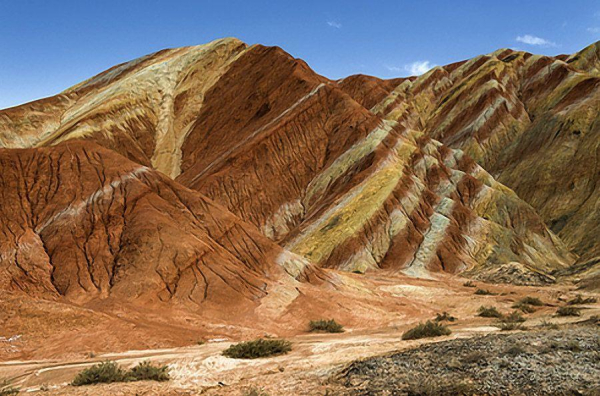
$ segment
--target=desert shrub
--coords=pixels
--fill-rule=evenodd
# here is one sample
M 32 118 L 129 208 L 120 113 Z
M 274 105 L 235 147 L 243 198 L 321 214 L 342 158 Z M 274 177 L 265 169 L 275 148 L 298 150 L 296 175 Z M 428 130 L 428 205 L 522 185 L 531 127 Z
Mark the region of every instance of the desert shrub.
M 592 304 L 597 302 L 597 299 L 593 297 L 584 298 L 580 295 L 577 295 L 575 298 L 567 302 L 568 305 L 575 305 L 588 304 Z
M 490 306 L 491 307 L 481 306 L 478 310 L 478 316 L 490 318 L 502 318 L 503 316 L 497 309 L 497 308 Z
M 105 383 L 122 382 L 127 380 L 126 372 L 119 365 L 114 362 L 107 361 L 94 365 L 89 368 L 85 369 L 78 374 L 72 382 L 72 386 L 79 386 L 100 383 Z
M 312 332 L 340 333 L 344 331 L 343 326 L 335 321 L 334 319 L 326 320 L 321 319 L 321 320 L 310 321 L 309 326 L 309 330 Z
M 512 307 L 521 311 L 524 313 L 532 313 L 536 311 L 536 310 L 532 305 L 521 303 L 523 302 L 519 302 L 514 304 L 513 303 Z
M 543 306 L 544 304 L 540 299 L 536 297 L 527 296 L 518 301 L 520 302 L 518 303 L 525 304 L 535 306 Z
M 566 306 L 564 307 L 559 307 L 557 310 L 556 315 L 559 316 L 580 316 L 580 310 L 577 308 L 570 306 Z
M 198 340 L 196 344 L 200 346 L 205 344 L 206 342 L 203 340 Z
M 465 287 L 469 287 L 473 288 L 477 286 L 476 285 L 473 281 L 470 280 L 466 282 L 462 285 Z
M 437 322 L 440 322 L 445 321 L 452 322 L 456 321 L 456 318 L 446 312 L 441 313 L 443 314 L 437 313 L 436 316 L 434 320 Z
M 547 329 L 554 330 L 558 329 L 560 327 L 555 323 L 549 322 L 545 320 L 539 325 L 542 327 Z
M 94 365 L 80 372 L 71 383 L 74 386 L 79 386 L 102 383 L 108 383 L 134 381 L 148 380 L 161 381 L 169 381 L 168 366 L 154 366 L 149 362 L 143 362 L 132 368 L 131 370 L 127 371 L 120 367 L 117 363 L 108 361 Z
M 477 289 L 474 294 L 479 295 L 496 295 L 490 291 L 486 289 Z
M 19 393 L 19 389 L 12 386 L 8 380 L 0 380 L 0 396 L 9 396 L 16 395 Z
M 279 355 L 288 353 L 291 349 L 291 344 L 289 341 L 278 339 L 258 339 L 256 340 L 244 342 L 233 345 L 223 351 L 223 355 L 231 358 L 250 359 Z
M 520 303 L 520 302 L 512 305 L 512 309 L 513 308 L 517 309 L 524 313 L 532 313 L 536 311 L 536 310 L 533 306 L 526 304 Z
M 132 368 L 127 374 L 127 377 L 133 380 L 139 381 L 144 380 L 150 380 L 162 382 L 164 381 L 168 381 L 170 378 L 168 371 L 168 366 L 153 366 L 150 362 L 146 361 L 140 363 Z
M 500 327 L 501 331 L 523 330 L 527 329 L 526 328 L 526 327 L 521 324 L 522 323 L 514 322 L 501 322 Z
M 517 311 L 514 311 L 510 313 L 510 314 L 503 317 L 502 320 L 505 323 L 520 323 L 525 322 L 526 319 L 522 316 L 522 314 Z
M 402 340 L 408 340 L 442 336 L 451 334 L 451 331 L 448 327 L 435 322 L 428 321 L 425 323 L 420 323 L 415 327 L 405 332 L 402 336 Z

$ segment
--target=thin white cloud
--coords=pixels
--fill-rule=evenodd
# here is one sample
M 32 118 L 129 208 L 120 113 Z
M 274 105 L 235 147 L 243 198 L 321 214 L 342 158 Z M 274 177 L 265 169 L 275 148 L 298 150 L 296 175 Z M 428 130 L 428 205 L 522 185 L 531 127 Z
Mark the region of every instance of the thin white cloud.
M 589 27 L 591 28 L 587 28 L 587 30 L 588 32 L 596 34 L 596 33 L 600 33 L 600 27 Z
M 556 46 L 556 43 L 550 41 L 539 37 L 527 34 L 522 36 L 518 36 L 515 41 L 521 42 L 525 44 L 535 46 L 552 47 Z
M 402 71 L 403 70 L 399 67 L 395 66 L 391 66 L 387 64 L 384 64 L 384 66 L 388 71 L 397 73 L 398 72 Z
M 410 75 L 420 75 L 425 73 L 437 65 L 431 64 L 430 61 L 424 60 L 426 61 L 417 61 L 410 64 L 404 66 L 404 70 L 410 73 Z
M 333 21 L 327 21 L 327 25 L 328 25 L 337 29 L 341 29 L 342 28 L 342 24 L 336 21 L 332 20 Z

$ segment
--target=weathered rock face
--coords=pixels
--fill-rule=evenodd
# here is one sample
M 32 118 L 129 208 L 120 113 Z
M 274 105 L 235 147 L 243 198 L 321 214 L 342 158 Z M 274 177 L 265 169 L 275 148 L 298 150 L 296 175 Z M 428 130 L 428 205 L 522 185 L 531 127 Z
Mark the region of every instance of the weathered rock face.
M 599 218 L 600 187 L 599 183 L 600 167 L 597 157 L 600 141 L 600 104 L 599 43 L 595 43 L 573 56 L 546 57 L 508 50 L 501 50 L 463 62 L 436 68 L 413 80 L 402 81 L 383 99 L 370 109 L 385 119 L 395 121 L 406 128 L 416 129 L 454 148 L 460 148 L 537 210 L 545 221 L 573 250 L 585 259 L 600 255 Z M 361 99 L 372 90 L 372 82 L 366 81 L 361 89 L 355 86 L 346 91 Z
M 63 296 L 75 301 L 84 302 L 96 297 L 149 302 L 175 301 L 180 304 L 231 306 L 250 304 L 266 295 L 267 282 L 290 276 L 283 270 L 288 264 L 281 258 L 292 256 L 244 222 L 200 194 L 184 188 L 157 171 L 130 161 L 111 151 L 92 143 L 74 141 L 46 148 L 32 149 L 0 149 L 0 196 L 3 203 L 0 213 L 3 220 L 0 225 L 0 289 L 24 291 L 33 296 L 52 298 Z M 300 279 L 306 274 L 299 271 L 291 274 Z
M 65 296 L 77 300 L 111 296 L 142 299 L 245 304 L 264 297 L 269 279 L 322 280 L 328 273 L 312 266 L 355 271 L 376 270 L 399 271 L 428 278 L 436 271 L 475 273 L 511 263 L 543 273 L 569 266 L 576 258 L 535 212 L 534 206 L 561 235 L 578 226 L 585 228 L 564 238 L 580 254 L 593 255 L 599 242 L 589 235 L 597 225 L 597 164 L 594 157 L 598 142 L 597 48 L 565 60 L 506 51 L 433 70 L 421 77 L 385 81 L 366 76 L 353 76 L 336 83 L 316 74 L 305 63 L 276 48 L 249 46 L 231 38 L 201 46 L 167 50 L 115 67 L 59 95 L 0 112 L 0 194 L 3 200 L 0 248 L 1 287 L 47 296 Z M 548 132 L 548 124 L 561 130 L 576 127 L 580 134 Z M 558 196 L 565 183 L 574 183 L 570 193 Z M 493 174 L 508 182 L 518 194 L 494 179 Z M 554 161 L 550 152 L 562 148 Z M 562 173 L 550 179 L 551 170 Z

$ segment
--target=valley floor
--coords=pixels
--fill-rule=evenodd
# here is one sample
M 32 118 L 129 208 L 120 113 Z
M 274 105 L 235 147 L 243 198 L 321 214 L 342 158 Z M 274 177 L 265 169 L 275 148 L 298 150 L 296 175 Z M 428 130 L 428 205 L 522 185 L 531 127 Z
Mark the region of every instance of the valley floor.
M 546 304 L 534 313 L 526 315 L 525 331 L 500 332 L 496 319 L 476 317 L 471 307 L 456 306 L 452 313 L 458 320 L 449 324 L 453 334 L 444 337 L 409 341 L 402 340 L 402 334 L 415 323 L 378 330 L 350 329 L 340 334 L 304 334 L 287 337 L 294 347 L 289 354 L 277 357 L 249 360 L 229 359 L 220 353 L 233 342 L 214 339 L 202 345 L 183 347 L 101 354 L 78 358 L 7 361 L 0 363 L 0 378 L 8 378 L 23 391 L 52 395 L 245 395 L 404 394 L 409 390 L 419 390 L 425 394 L 455 393 L 463 389 L 473 390 L 481 394 L 538 394 L 578 390 L 582 393 L 598 391 L 600 372 L 600 331 L 598 319 L 600 308 L 598 303 L 581 306 L 581 317 L 555 317 L 555 310 L 576 293 L 563 290 L 530 288 L 535 293 L 544 292 L 542 298 Z M 166 383 L 141 382 L 75 387 L 67 385 L 79 371 L 99 361 L 114 360 L 126 368 L 145 360 L 169 365 L 171 380 Z M 512 304 L 527 292 L 529 288 L 519 288 L 519 293 L 487 296 L 487 303 L 507 312 Z M 548 321 L 559 325 L 559 329 L 547 329 Z M 482 297 L 474 297 L 470 289 L 470 297 L 480 303 Z

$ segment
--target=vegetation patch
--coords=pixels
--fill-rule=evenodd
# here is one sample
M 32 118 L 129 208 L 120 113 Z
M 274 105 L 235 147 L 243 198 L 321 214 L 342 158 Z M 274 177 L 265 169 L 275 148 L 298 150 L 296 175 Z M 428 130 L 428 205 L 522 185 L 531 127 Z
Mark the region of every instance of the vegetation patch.
M 465 287 L 470 287 L 472 288 L 477 287 L 475 283 L 472 281 L 470 280 L 466 282 L 462 285 Z
M 522 323 L 514 322 L 502 322 L 500 325 L 501 332 L 502 331 L 522 330 L 526 330 L 526 327 L 521 324 Z
M 523 304 L 525 304 L 533 306 L 542 306 L 545 304 L 539 299 L 540 298 L 527 296 L 527 297 L 522 298 L 518 303 Z
M 563 317 L 570 316 L 580 316 L 580 309 L 575 307 L 570 306 L 566 306 L 564 307 L 559 307 L 557 310 L 556 315 L 559 316 Z
M 517 309 L 524 313 L 532 313 L 536 311 L 536 309 L 531 305 L 519 302 L 514 304 L 511 307 Z
M 102 383 L 126 382 L 133 381 L 149 380 L 160 381 L 169 381 L 168 366 L 154 366 L 149 362 L 142 362 L 128 371 L 120 367 L 117 363 L 113 362 L 107 361 L 95 365 L 80 372 L 70 384 L 74 386 L 79 386 Z
M 522 316 L 522 314 L 517 311 L 514 311 L 507 315 L 501 318 L 504 323 L 521 323 L 525 322 L 526 319 Z
M 122 369 L 117 363 L 113 362 L 107 361 L 92 366 L 80 372 L 71 383 L 74 386 L 80 386 L 101 383 L 123 382 L 127 379 L 125 370 Z
M 448 322 L 455 322 L 456 320 L 456 318 L 448 313 L 446 312 L 441 313 L 443 314 L 437 313 L 435 319 L 433 319 L 437 322 L 447 321 Z
M 552 330 L 556 330 L 560 328 L 559 327 L 558 324 L 544 320 L 540 325 L 542 327 L 546 329 Z
M 280 339 L 260 339 L 239 343 L 231 346 L 223 351 L 223 355 L 231 358 L 246 359 L 251 359 L 285 354 L 291 351 L 291 344 L 289 341 Z
M 492 306 L 488 307 L 484 306 L 481 306 L 478 310 L 478 316 L 482 317 L 493 318 L 501 318 L 504 316 L 496 308 Z
M 343 326 L 335 321 L 334 319 L 324 320 L 320 320 L 310 321 L 309 326 L 309 330 L 312 332 L 340 333 L 344 331 Z
M 146 361 L 140 363 L 136 366 L 131 369 L 127 374 L 128 378 L 136 381 L 149 380 L 161 382 L 168 381 L 170 378 L 168 370 L 168 366 L 153 366 L 150 362 Z
M 8 380 L 0 380 L 0 396 L 9 396 L 16 395 L 19 393 L 19 389 L 12 386 Z
M 496 294 L 486 289 L 477 289 L 474 294 L 479 295 L 494 295 Z
M 511 307 L 517 309 L 524 313 L 532 313 L 536 311 L 535 307 L 532 306 L 528 304 L 524 304 L 519 302 L 514 304 Z
M 567 302 L 568 305 L 577 305 L 588 304 L 592 304 L 597 302 L 597 298 L 591 297 L 585 298 L 578 294 L 575 298 Z
M 532 313 L 536 311 L 535 307 L 543 306 L 544 304 L 539 298 L 535 297 L 527 296 L 515 303 L 512 307 L 519 310 L 524 313 Z
M 402 340 L 409 340 L 425 338 L 443 336 L 451 334 L 451 331 L 448 327 L 436 322 L 428 321 L 425 323 L 420 323 L 415 327 L 409 330 L 402 335 Z

